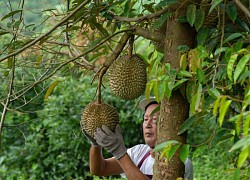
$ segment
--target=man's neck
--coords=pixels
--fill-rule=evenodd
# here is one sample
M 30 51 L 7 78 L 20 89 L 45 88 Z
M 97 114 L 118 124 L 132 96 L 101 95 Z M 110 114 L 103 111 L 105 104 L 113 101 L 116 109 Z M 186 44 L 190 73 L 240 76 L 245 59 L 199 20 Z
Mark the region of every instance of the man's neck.
M 150 149 L 150 154 L 153 159 L 155 156 L 155 152 L 152 151 L 155 149 L 151 148 Z

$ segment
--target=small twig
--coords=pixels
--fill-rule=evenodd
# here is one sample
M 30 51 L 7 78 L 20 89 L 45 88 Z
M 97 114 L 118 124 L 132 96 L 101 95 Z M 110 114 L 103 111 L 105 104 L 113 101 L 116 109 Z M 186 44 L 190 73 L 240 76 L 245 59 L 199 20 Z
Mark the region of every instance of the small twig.
M 119 21 L 130 22 L 140 22 L 144 20 L 148 20 L 154 18 L 154 17 L 158 17 L 163 14 L 169 10 L 169 7 L 167 7 L 163 9 L 154 13 L 139 17 L 131 18 L 116 16 L 110 13 L 113 17 L 115 19 Z
M 90 84 L 92 85 L 94 81 L 97 77 L 104 67 L 102 65 L 102 67 L 98 69 L 98 70 L 92 79 Z
M 48 79 L 53 76 L 56 72 L 69 63 L 74 61 L 79 58 L 91 52 L 97 48 L 104 43 L 105 43 L 106 40 L 111 38 L 117 35 L 118 34 L 125 32 L 131 31 L 133 29 L 126 29 L 128 30 L 124 30 L 117 32 L 109 37 L 108 37 L 101 42 L 97 45 L 83 53 L 61 64 L 56 68 L 55 68 L 53 72 L 52 72 L 48 75 L 45 77 L 43 76 L 41 77 L 31 85 L 26 88 L 21 90 L 16 93 L 12 94 L 11 97 L 16 95 L 21 92 L 23 92 L 22 93 L 18 95 L 18 97 L 10 101 L 13 101 L 19 97 L 23 95 L 38 84 Z M 110 58 L 110 60 L 113 59 L 114 61 L 119 54 L 116 56 L 117 53 L 113 53 Z M 129 35 L 125 33 L 127 35 L 125 36 L 123 35 L 121 39 L 122 42 L 126 40 L 127 43 L 126 36 L 130 37 L 129 36 Z M 114 52 L 120 51 L 116 49 L 115 48 Z M 109 63 L 108 63 L 104 65 L 107 66 L 109 66 Z M 50 69 L 49 69 L 45 72 L 47 73 Z M 0 101 L 2 101 L 5 99 L 1 99 Z M 120 53 L 122 50 L 121 48 Z M 111 64 L 111 61 L 110 62 Z
M 5 104 L 4 107 L 1 117 L 0 124 L 0 150 L 1 152 L 2 138 L 2 132 L 3 126 L 7 111 L 9 105 L 11 101 L 10 101 L 12 93 L 14 83 L 15 73 L 15 56 L 13 59 L 12 73 L 11 80 L 9 86 L 9 91 L 7 99 Z
M 101 72 L 99 73 L 98 88 L 97 96 L 98 104 L 101 104 L 101 93 L 102 79 L 106 71 L 105 68 L 102 68 Z
M 249 19 L 250 17 L 250 12 L 248 8 L 243 5 L 245 4 L 242 4 L 240 0 L 234 0 L 235 4 L 248 16 Z

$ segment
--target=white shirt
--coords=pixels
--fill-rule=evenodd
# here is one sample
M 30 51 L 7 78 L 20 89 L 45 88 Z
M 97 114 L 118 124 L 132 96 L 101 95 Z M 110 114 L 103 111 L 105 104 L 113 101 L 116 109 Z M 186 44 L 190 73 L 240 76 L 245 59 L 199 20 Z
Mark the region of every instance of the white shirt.
M 136 166 L 138 166 L 139 163 L 144 156 L 150 149 L 151 148 L 147 145 L 143 144 L 139 144 L 127 150 L 127 153 Z M 144 161 L 140 168 L 140 170 L 143 174 L 152 175 L 153 175 L 153 171 L 154 159 L 150 154 Z M 193 167 L 192 163 L 190 159 L 187 159 L 185 163 L 185 173 L 184 178 L 188 178 L 188 180 L 193 180 Z M 126 178 L 125 172 L 120 175 L 124 178 Z

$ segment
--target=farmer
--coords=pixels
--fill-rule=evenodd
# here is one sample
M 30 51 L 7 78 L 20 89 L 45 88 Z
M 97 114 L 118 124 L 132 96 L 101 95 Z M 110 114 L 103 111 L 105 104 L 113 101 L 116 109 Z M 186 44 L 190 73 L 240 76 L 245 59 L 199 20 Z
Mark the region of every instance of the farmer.
M 136 179 L 140 180 L 147 179 L 152 179 L 153 174 L 153 170 L 154 160 L 155 155 L 153 151 L 157 138 L 157 120 L 160 112 L 158 111 L 153 114 L 151 114 L 153 110 L 159 106 L 155 98 L 149 98 L 149 100 L 144 99 L 140 101 L 139 105 L 142 109 L 144 111 L 144 115 L 142 127 L 145 144 L 140 144 L 128 149 L 125 147 L 122 135 L 120 129 L 119 125 L 116 126 L 115 133 L 111 131 L 104 125 L 100 128 L 98 128 L 95 134 L 95 139 L 88 136 L 84 133 L 90 141 L 92 145 L 90 151 L 90 170 L 93 175 L 102 176 L 118 175 L 121 174 L 121 176 L 132 180 Z M 185 173 L 184 178 L 189 180 L 193 180 L 193 167 L 191 162 L 188 158 L 185 164 Z M 102 148 L 104 148 L 115 157 L 104 159 L 102 155 Z

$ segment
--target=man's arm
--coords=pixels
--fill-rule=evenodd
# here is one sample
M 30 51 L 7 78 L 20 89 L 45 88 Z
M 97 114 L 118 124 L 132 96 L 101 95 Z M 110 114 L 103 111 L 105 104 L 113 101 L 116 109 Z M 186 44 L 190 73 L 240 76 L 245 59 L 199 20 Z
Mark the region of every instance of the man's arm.
M 141 180 L 148 180 L 149 178 L 143 174 L 133 162 L 128 154 L 127 153 L 117 161 L 119 162 L 121 168 L 122 168 L 125 173 L 127 178 L 129 179 L 127 180 L 132 180 L 136 179 Z
M 91 174 L 99 176 L 120 175 L 119 174 L 123 173 L 123 171 L 119 164 L 115 158 L 104 159 L 102 155 L 102 150 L 101 146 L 93 146 L 92 144 L 90 151 L 90 160 L 89 165 L 90 163 L 90 170 Z
M 102 148 L 99 146 L 92 146 L 90 150 L 90 170 L 91 174 L 99 176 L 119 175 L 120 174 L 124 172 L 126 174 L 127 178 L 132 180 L 133 179 L 145 180 L 149 179 L 137 168 L 127 153 L 122 157 L 118 160 L 117 160 L 113 157 L 108 159 L 104 159 L 102 155 Z
M 95 160 L 95 164 L 91 164 L 93 165 L 93 167 L 101 169 L 101 173 L 99 174 L 106 175 L 112 175 L 117 173 L 120 174 L 123 172 L 126 174 L 127 178 L 132 180 L 137 179 L 141 180 L 148 179 L 138 168 L 133 162 L 130 157 L 127 153 L 127 150 L 124 144 L 120 129 L 118 124 L 115 131 L 115 133 L 109 130 L 107 126 L 102 126 L 102 128 L 98 128 L 95 134 L 95 138 L 97 143 L 103 147 L 109 152 L 113 154 L 114 158 L 112 158 L 105 160 L 102 159 L 101 148 L 99 150 L 97 149 L 93 150 L 93 159 L 97 154 L 95 153 L 98 153 L 98 159 L 100 160 Z M 114 166 L 116 167 L 111 167 Z

